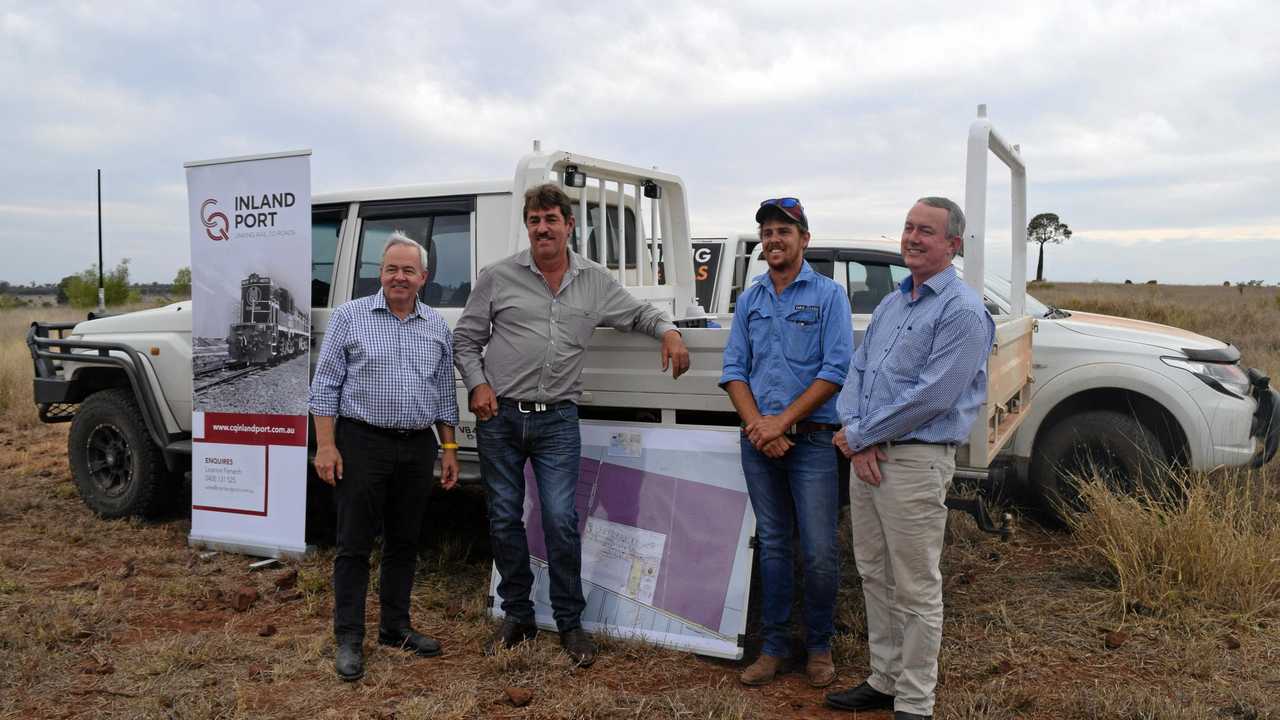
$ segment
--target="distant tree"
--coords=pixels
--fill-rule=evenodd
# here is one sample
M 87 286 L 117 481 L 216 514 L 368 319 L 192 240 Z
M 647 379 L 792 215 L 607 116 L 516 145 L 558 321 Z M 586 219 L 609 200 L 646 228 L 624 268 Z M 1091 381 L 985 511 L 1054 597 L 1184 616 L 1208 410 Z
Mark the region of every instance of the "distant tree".
M 1036 281 L 1043 281 L 1044 247 L 1045 243 L 1061 243 L 1070 238 L 1072 233 L 1068 225 L 1060 221 L 1059 216 L 1053 213 L 1042 213 L 1033 217 L 1027 227 L 1027 241 L 1039 243 L 1039 253 L 1036 276 Z
M 178 269 L 172 284 L 172 293 L 177 296 L 184 297 L 190 297 L 191 293 L 191 268 L 187 266 Z
M 79 275 L 70 275 L 62 278 L 57 285 L 56 300 L 57 304 L 64 305 L 70 303 L 70 298 L 68 293 L 72 283 L 79 279 Z
M 131 259 L 125 258 L 113 269 L 104 275 L 105 302 L 109 305 L 122 305 L 138 299 L 138 293 L 130 288 L 128 265 Z M 67 284 L 66 293 L 71 304 L 76 307 L 93 307 L 97 305 L 98 272 L 96 264 L 76 275 L 70 278 Z

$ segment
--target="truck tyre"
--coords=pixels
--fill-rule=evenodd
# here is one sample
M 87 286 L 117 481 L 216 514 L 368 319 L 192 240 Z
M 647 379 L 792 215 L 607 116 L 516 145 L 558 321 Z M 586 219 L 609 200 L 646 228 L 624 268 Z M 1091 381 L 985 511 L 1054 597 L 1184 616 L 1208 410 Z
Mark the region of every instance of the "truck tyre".
M 143 420 L 141 411 L 130 390 L 121 387 L 96 392 L 83 402 L 71 425 L 68 440 L 68 454 L 73 476 L 82 499 L 88 507 L 103 518 L 117 518 L 133 515 L 150 516 L 161 510 L 167 497 L 164 486 L 168 476 L 161 450 L 155 446 Z
M 1168 454 L 1155 435 L 1133 415 L 1113 410 L 1089 410 L 1067 417 L 1050 428 L 1044 437 L 1037 439 L 1030 469 L 1032 500 L 1046 520 L 1062 522 L 1068 513 L 1086 510 L 1078 493 L 1077 479 L 1098 476 L 1115 492 L 1129 495 L 1142 487 L 1155 491 L 1165 485 L 1161 479 L 1171 463 Z

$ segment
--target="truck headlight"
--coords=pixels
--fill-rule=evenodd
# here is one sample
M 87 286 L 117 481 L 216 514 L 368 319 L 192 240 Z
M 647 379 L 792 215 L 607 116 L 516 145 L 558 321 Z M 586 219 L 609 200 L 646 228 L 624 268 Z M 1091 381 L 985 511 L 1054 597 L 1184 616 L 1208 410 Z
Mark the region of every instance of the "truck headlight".
M 1219 392 L 1236 397 L 1244 398 L 1249 396 L 1251 384 L 1245 371 L 1234 363 L 1219 363 L 1195 361 L 1184 358 L 1170 357 L 1161 357 L 1162 361 L 1167 365 L 1188 371 Z

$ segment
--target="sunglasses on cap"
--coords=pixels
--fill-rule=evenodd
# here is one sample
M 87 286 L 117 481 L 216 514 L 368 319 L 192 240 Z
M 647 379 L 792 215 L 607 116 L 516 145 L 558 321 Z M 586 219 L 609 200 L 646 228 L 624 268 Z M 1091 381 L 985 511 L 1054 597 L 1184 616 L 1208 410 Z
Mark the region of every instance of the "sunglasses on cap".
M 789 197 L 767 199 L 761 202 L 760 207 L 756 214 L 756 222 L 762 222 L 767 214 L 765 209 L 771 207 L 775 208 L 800 226 L 803 230 L 808 231 L 808 222 L 799 198 Z
M 800 199 L 792 197 L 785 197 L 781 198 L 774 198 L 765 200 L 761 202 L 761 207 L 772 205 L 785 209 L 789 209 L 798 207 L 802 207 Z

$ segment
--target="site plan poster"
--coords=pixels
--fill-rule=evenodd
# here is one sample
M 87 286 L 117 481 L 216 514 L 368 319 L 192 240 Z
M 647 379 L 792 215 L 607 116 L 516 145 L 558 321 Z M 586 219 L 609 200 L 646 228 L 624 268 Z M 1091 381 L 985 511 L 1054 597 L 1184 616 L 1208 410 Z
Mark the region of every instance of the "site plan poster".
M 582 617 L 584 629 L 724 658 L 741 659 L 743 651 L 738 641 L 745 629 L 752 557 L 750 540 L 756 528 L 740 464 L 739 430 L 735 429 L 654 428 L 640 423 L 582 422 L 582 458 L 576 502 L 582 539 L 582 576 L 586 607 Z M 547 557 L 535 480 L 528 466 L 524 517 L 535 581 L 533 593 L 538 625 L 555 629 L 550 602 Z M 495 567 L 490 584 L 494 615 L 503 615 L 496 594 L 498 576 Z
M 193 409 L 192 426 L 192 513 L 191 544 L 266 557 L 299 555 L 305 553 L 311 257 L 310 150 L 276 154 L 186 163 L 190 224 L 192 284 Z

